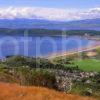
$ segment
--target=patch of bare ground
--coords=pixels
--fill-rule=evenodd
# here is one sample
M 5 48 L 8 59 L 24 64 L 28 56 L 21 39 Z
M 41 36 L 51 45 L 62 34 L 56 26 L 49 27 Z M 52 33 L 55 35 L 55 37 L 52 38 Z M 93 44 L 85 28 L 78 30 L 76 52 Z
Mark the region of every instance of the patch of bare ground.
M 2 83 L 0 83 L 0 100 L 95 100 L 95 99 L 87 97 L 83 97 L 75 95 L 67 94 L 60 92 L 58 92 L 54 90 L 44 88 L 38 87 L 30 87 L 20 86 L 16 84 Z

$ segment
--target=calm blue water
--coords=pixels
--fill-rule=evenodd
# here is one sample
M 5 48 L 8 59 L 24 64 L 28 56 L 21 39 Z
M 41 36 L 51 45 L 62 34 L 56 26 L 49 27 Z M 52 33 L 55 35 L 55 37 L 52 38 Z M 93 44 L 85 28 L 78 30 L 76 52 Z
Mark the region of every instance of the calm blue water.
M 32 37 L 16 36 L 12 36 L 14 37 L 8 36 L 0 36 L 0 58 L 2 58 L 6 56 L 15 55 L 21 55 L 35 57 L 35 56 L 38 57 L 46 56 L 54 53 L 69 51 L 73 51 L 73 50 L 89 46 L 95 43 L 95 41 L 93 41 L 83 38 L 73 36 L 75 37 L 60 37 L 62 36 L 48 37 L 32 36 Z

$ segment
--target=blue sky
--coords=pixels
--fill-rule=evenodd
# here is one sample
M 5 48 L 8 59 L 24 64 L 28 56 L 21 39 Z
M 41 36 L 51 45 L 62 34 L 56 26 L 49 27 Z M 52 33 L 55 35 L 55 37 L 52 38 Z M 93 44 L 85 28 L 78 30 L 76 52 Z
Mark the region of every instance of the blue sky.
M 97 7 L 100 5 L 100 0 L 0 0 L 0 7 L 5 7 L 12 6 L 17 7 L 21 6 L 24 7 L 22 6 L 27 7 L 25 6 L 30 7 L 42 7 L 57 8 L 71 8 L 82 9 L 86 9 L 90 8 Z

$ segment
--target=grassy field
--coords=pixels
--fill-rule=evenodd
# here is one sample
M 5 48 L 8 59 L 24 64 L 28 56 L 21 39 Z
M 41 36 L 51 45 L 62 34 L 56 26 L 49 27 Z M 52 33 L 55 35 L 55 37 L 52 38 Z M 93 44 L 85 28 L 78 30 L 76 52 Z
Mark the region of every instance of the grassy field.
M 87 59 L 83 60 L 80 60 L 74 61 L 75 65 L 78 65 L 80 69 L 81 69 L 85 71 L 95 71 L 100 72 L 100 60 L 92 59 Z

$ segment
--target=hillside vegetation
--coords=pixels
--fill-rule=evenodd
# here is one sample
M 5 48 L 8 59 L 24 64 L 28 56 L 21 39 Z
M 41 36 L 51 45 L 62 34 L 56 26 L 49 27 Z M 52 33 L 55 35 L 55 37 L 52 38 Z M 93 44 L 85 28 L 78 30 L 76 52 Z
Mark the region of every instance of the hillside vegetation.
M 86 34 L 89 35 L 93 36 L 96 35 L 100 35 L 100 31 L 90 30 L 63 30 L 65 31 L 61 30 L 56 30 L 50 29 L 52 30 L 48 29 L 38 29 L 34 28 L 33 30 L 33 28 L 29 29 L 25 28 L 27 29 L 23 28 L 25 29 L 16 29 L 4 28 L 0 28 L 0 34 L 5 35 L 23 35 L 25 33 L 26 34 L 27 33 L 29 35 L 33 36 L 37 35 L 44 36 L 49 36 L 64 35 L 81 35 L 82 36 Z
M 9 56 L 5 59 L 2 59 L 0 62 L 0 82 L 15 83 L 19 84 L 22 86 L 31 86 L 46 87 L 50 89 L 54 89 L 58 91 L 61 91 L 67 93 L 75 94 L 85 96 L 100 98 L 100 72 L 98 71 L 99 72 L 92 71 L 92 72 L 87 70 L 85 71 L 81 69 L 81 65 L 78 65 L 74 63 L 74 59 L 75 55 L 73 55 L 74 57 L 58 58 L 51 60 L 40 58 L 35 58 L 20 56 Z M 84 65 L 84 66 L 92 68 L 91 64 L 90 65 L 89 67 L 88 64 Z M 84 57 L 83 62 L 86 59 L 84 54 Z M 91 59 L 89 63 L 92 61 Z M 88 59 L 89 61 L 89 58 Z

